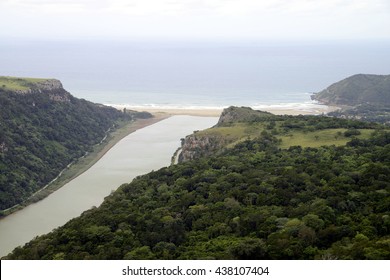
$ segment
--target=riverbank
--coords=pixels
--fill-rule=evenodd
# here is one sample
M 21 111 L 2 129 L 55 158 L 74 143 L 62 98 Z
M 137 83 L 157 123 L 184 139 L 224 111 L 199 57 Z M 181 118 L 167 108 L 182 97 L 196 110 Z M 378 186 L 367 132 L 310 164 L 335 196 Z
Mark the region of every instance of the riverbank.
M 165 119 L 131 133 L 122 139 L 110 149 L 90 168 L 44 199 L 10 215 L 0 220 L 0 257 L 5 256 L 18 246 L 21 246 L 35 237 L 47 233 L 64 224 L 71 219 L 79 216 L 85 211 L 100 205 L 106 197 L 124 183 L 129 183 L 136 177 L 170 165 L 172 155 L 180 144 L 180 139 L 196 130 L 202 130 L 217 124 L 218 118 L 214 118 L 183 116 L 173 116 L 168 118 L 164 115 Z
M 71 163 L 51 182 L 40 190 L 35 193 L 29 198 L 23 202 L 9 209 L 3 210 L 0 218 L 11 214 L 43 199 L 69 182 L 82 174 L 94 165 L 98 161 L 113 147 L 123 138 L 136 131 L 170 117 L 170 115 L 165 113 L 156 113 L 153 118 L 143 119 L 138 119 L 134 121 L 121 123 L 118 128 L 111 132 L 107 133 L 107 134 L 100 143 L 95 145 L 92 152 L 91 152 Z

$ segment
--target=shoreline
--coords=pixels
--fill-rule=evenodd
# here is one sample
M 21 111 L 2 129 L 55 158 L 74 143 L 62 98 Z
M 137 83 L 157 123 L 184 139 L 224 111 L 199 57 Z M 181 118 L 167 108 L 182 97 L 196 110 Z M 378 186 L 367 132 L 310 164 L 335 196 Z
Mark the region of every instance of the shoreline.
M 102 141 L 94 146 L 94 150 L 91 152 L 77 159 L 64 168 L 54 180 L 35 193 L 23 202 L 12 207 L 1 211 L 0 219 L 1 219 L 18 211 L 47 197 L 52 193 L 59 189 L 72 180 L 76 178 L 88 170 L 97 162 L 113 147 L 124 138 L 130 134 L 138 130 L 156 123 L 170 117 L 170 114 L 162 113 L 156 113 L 153 118 L 145 119 L 140 119 L 130 122 L 124 123 L 114 131 L 108 133 Z
M 125 105 L 111 104 L 105 104 L 105 105 L 113 107 L 119 110 L 124 110 L 125 108 L 129 110 L 149 112 L 153 114 L 183 115 L 213 117 L 219 117 L 221 114 L 224 108 L 200 107 L 194 108 L 190 107 L 186 108 L 165 107 L 135 106 Z M 276 115 L 319 115 L 324 114 L 340 109 L 339 107 L 334 106 L 330 106 L 322 104 L 312 104 L 312 106 L 305 107 L 299 108 L 292 106 L 258 106 L 250 107 L 255 110 L 259 110 L 269 112 Z

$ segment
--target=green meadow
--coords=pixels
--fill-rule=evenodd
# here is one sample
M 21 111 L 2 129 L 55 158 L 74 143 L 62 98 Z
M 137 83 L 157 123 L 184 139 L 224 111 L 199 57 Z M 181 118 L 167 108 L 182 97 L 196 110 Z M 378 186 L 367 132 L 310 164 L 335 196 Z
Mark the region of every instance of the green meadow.
M 11 91 L 21 91 L 29 89 L 32 85 L 33 85 L 44 81 L 48 79 L 34 78 L 20 78 L 4 76 L 0 76 L 0 88 L 4 90 Z
M 316 130 L 304 128 L 288 129 L 284 128 L 284 122 L 276 122 L 272 129 L 271 128 L 269 122 L 261 122 L 257 123 L 235 123 L 230 126 L 216 127 L 212 128 L 196 133 L 197 136 L 202 137 L 224 138 L 229 143 L 227 147 L 231 147 L 243 141 L 253 139 L 260 137 L 263 131 L 271 132 L 275 137 L 281 140 L 279 147 L 283 149 L 286 149 L 292 146 L 311 147 L 329 146 L 330 145 L 341 146 L 352 140 L 352 137 L 348 137 L 343 134 L 349 129 L 345 128 L 338 128 L 318 129 Z M 376 130 L 372 129 L 357 129 L 360 134 L 352 136 L 360 139 L 367 139 Z

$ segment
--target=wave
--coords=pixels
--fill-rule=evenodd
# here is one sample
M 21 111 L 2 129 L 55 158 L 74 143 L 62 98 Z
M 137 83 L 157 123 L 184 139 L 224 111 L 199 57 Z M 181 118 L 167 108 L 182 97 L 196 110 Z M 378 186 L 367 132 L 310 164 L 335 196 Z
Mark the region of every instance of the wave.
M 270 111 L 287 111 L 291 110 L 295 111 L 310 112 L 314 114 L 318 114 L 326 111 L 329 107 L 325 105 L 321 104 L 316 101 L 308 101 L 303 103 L 295 102 L 283 102 L 271 104 L 261 103 L 256 103 L 241 105 L 234 104 L 224 105 L 207 105 L 183 104 L 173 103 L 169 104 L 147 103 L 141 104 L 121 103 L 119 104 L 107 103 L 103 105 L 111 106 L 117 108 L 125 108 L 134 110 L 138 110 L 147 111 L 148 109 L 153 110 L 159 110 L 157 109 L 166 110 L 216 110 L 221 111 L 226 108 L 230 106 L 242 106 L 249 107 L 255 110 Z

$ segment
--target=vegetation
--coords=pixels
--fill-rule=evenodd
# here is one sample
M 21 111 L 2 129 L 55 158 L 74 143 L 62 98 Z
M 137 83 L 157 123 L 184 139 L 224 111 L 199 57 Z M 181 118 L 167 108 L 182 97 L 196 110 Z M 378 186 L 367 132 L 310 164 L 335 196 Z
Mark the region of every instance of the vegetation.
M 341 118 L 353 119 L 357 119 L 370 122 L 376 122 L 385 124 L 390 125 L 390 109 L 388 105 L 378 104 L 372 105 L 374 104 L 363 104 L 351 108 L 347 108 L 328 113 L 329 116 Z
M 10 77 L 0 76 L 0 88 L 4 91 L 22 91 L 30 89 L 30 88 L 36 86 L 38 82 L 39 83 L 46 81 L 48 79 L 34 78 L 22 78 Z
M 352 119 L 358 119 L 373 122 L 377 122 L 390 124 L 390 112 L 389 108 L 390 102 L 390 75 L 371 75 L 359 74 L 347 78 L 332 85 L 320 92 L 313 95 L 312 98 L 328 105 L 342 106 L 342 109 L 328 114 L 331 116 Z
M 125 114 L 115 109 L 75 98 L 62 88 L 33 90 L 23 95 L 10 89 L 12 85 L 19 85 L 45 81 L 38 79 L 3 78 L 2 82 L 6 79 L 10 82 L 6 85 L 7 91 L 0 87 L 0 211 L 12 207 L 24 201 L 51 181 L 65 168 L 74 161 L 92 150 L 93 146 L 101 141 L 110 129 L 117 127 L 118 123 L 132 120 L 136 115 L 131 112 Z
M 335 105 L 342 105 L 355 106 L 363 104 L 373 104 L 390 105 L 390 75 L 377 75 L 357 74 L 359 75 L 354 75 L 343 80 L 333 84 L 324 90 L 314 95 L 314 99 Z
M 390 131 L 382 126 L 368 123 L 322 117 L 264 116 L 249 123 L 225 123 L 222 127 L 231 127 L 236 131 L 253 131 L 247 139 L 233 140 L 217 152 L 194 160 L 175 165 L 138 177 L 129 184 L 125 184 L 105 199 L 100 207 L 89 210 L 51 233 L 36 238 L 21 248 L 15 249 L 8 259 L 390 259 Z M 292 133 L 294 137 L 317 134 L 332 132 L 331 140 L 323 140 L 326 145 L 305 146 L 285 144 L 290 137 L 282 133 Z M 331 144 L 336 134 L 347 143 Z M 344 136 L 348 130 L 361 131 L 358 135 Z M 213 133 L 227 133 L 225 129 L 216 129 Z
M 279 140 L 278 148 L 288 148 L 292 146 L 311 147 L 319 147 L 325 145 L 334 145 L 338 146 L 345 145 L 353 136 L 359 139 L 367 139 L 374 130 L 382 126 L 375 123 L 364 123 L 359 121 L 334 118 L 322 118 L 320 122 L 317 116 L 279 116 L 259 111 L 255 111 L 247 108 L 240 108 L 235 111 L 235 107 L 231 107 L 222 114 L 220 120 L 216 126 L 193 134 L 184 139 L 183 151 L 181 157 L 183 161 L 209 155 L 217 154 L 226 149 L 233 147 L 237 144 L 249 139 L 255 139 L 260 136 L 264 130 L 268 131 Z M 191 156 L 186 157 L 187 153 Z

